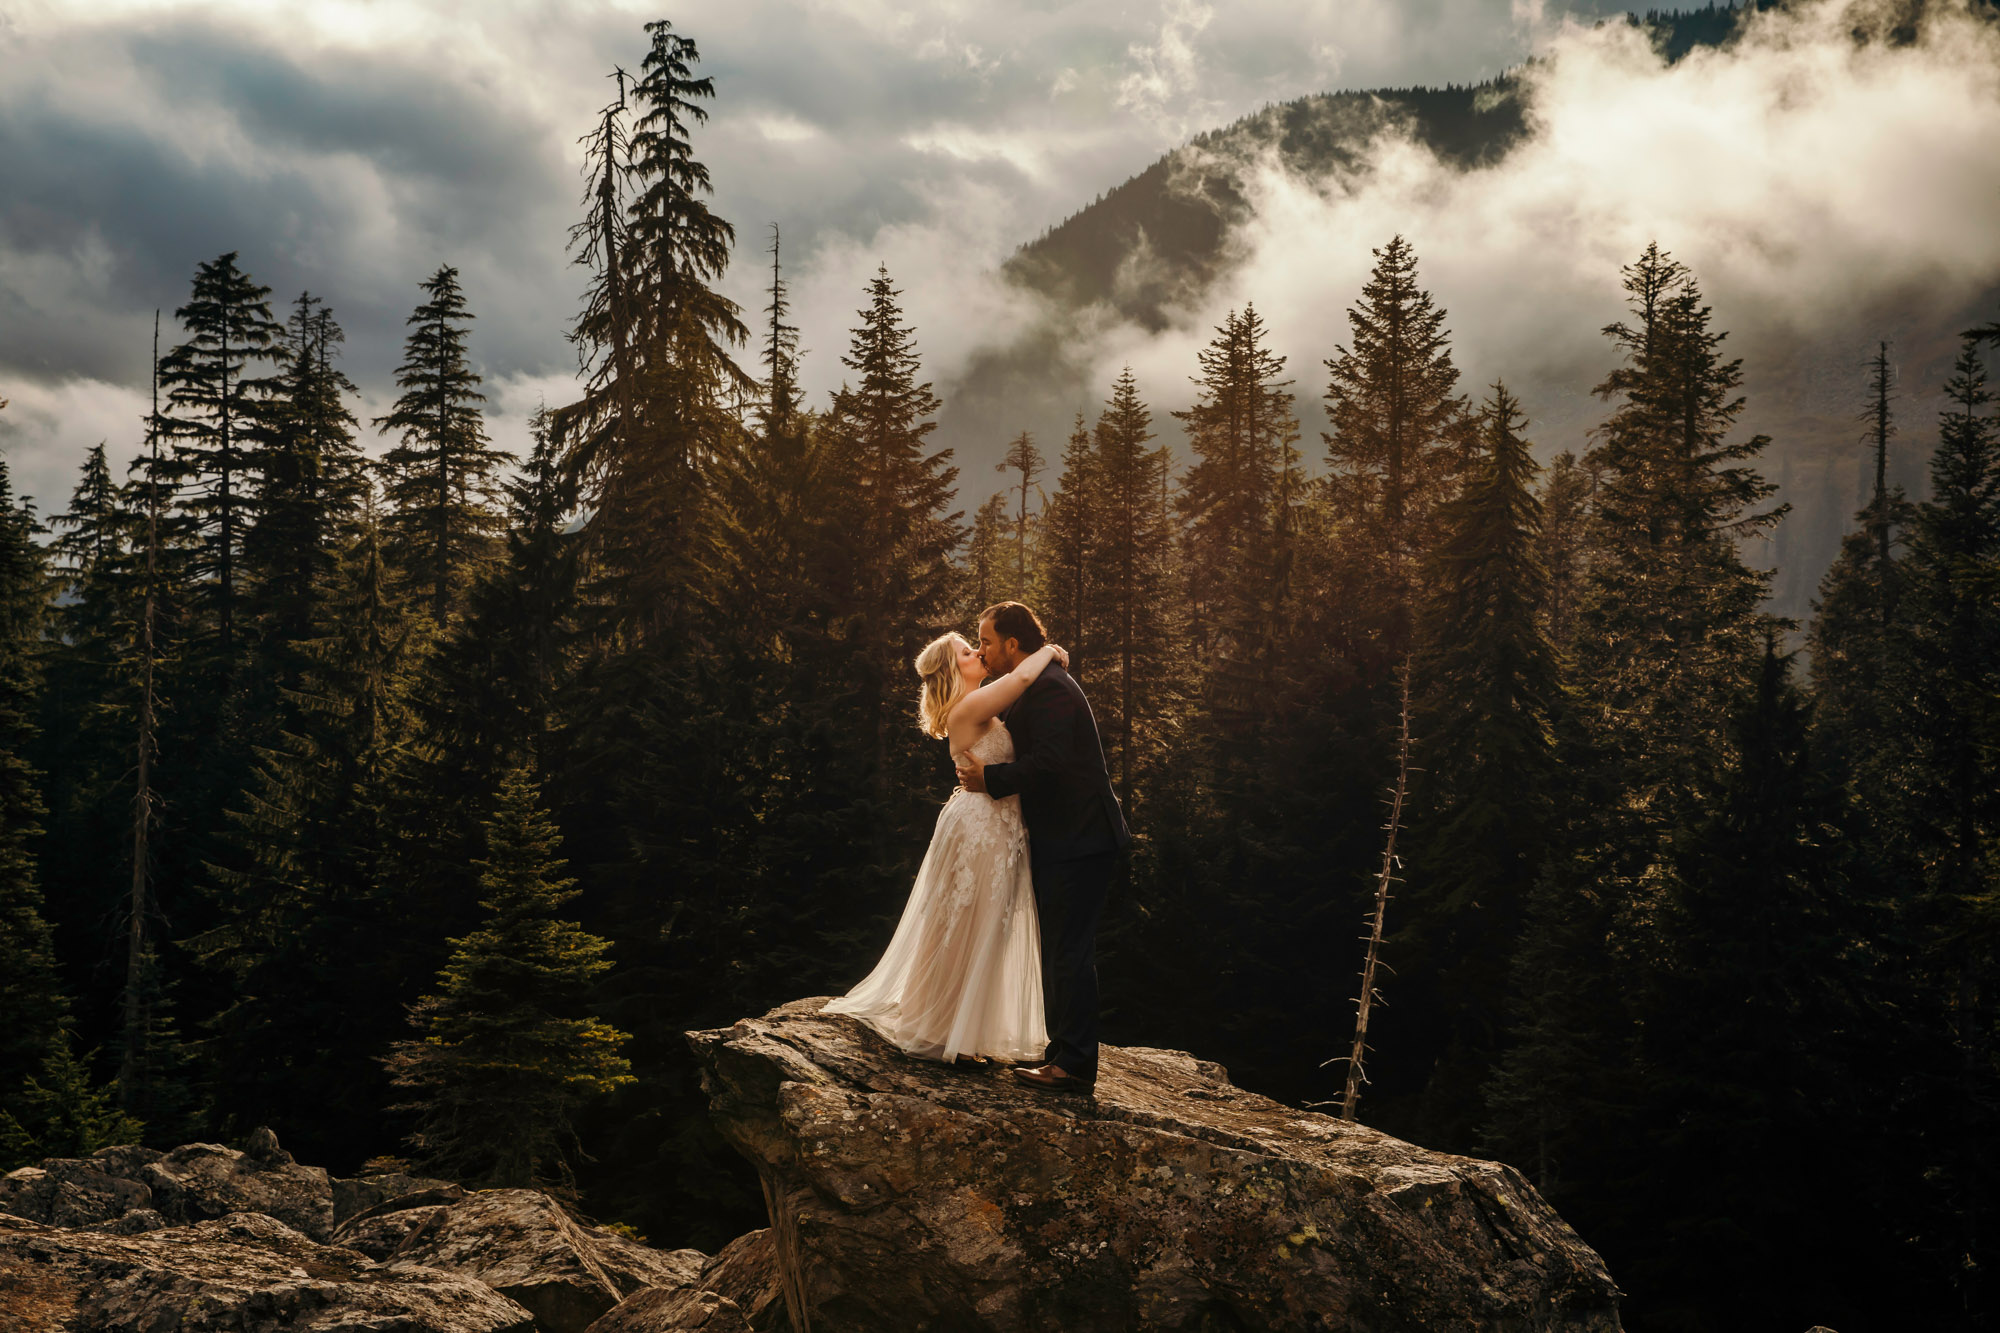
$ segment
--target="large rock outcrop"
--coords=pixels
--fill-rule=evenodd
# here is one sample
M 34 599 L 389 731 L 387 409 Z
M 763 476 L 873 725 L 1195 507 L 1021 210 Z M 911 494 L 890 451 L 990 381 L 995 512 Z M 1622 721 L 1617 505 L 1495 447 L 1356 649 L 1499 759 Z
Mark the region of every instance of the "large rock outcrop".
M 892 1330 L 1179 1329 L 1617 1333 L 1616 1289 L 1602 1262 L 1511 1167 L 1420 1149 L 1367 1128 L 1284 1106 L 1232 1086 L 1221 1067 L 1172 1051 L 1106 1048 L 1095 1098 L 1023 1089 L 1002 1069 L 970 1071 L 905 1058 L 852 1019 L 822 1015 L 816 998 L 722 1030 L 690 1034 L 719 1129 L 761 1174 L 791 1321 L 798 1333 Z
M 9 1215 L 0 1217 L 0 1328 L 17 1333 L 356 1333 L 534 1333 L 530 1311 L 473 1279 L 415 1266 L 379 1266 L 355 1251 L 321 1245 L 265 1214 L 239 1214 L 131 1237 L 54 1228 Z

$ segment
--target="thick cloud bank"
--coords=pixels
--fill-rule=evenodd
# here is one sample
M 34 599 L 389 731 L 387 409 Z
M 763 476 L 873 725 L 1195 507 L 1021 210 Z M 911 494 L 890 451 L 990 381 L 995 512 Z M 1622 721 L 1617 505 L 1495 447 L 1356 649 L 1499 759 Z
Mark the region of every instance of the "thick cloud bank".
M 1861 492 L 1863 360 L 1886 338 L 1901 372 L 1901 479 L 1920 487 L 1940 382 L 1960 328 L 1990 319 L 2000 276 L 2000 28 L 1951 5 L 1933 5 L 1913 44 L 1853 40 L 1868 11 L 1834 1 L 1757 16 L 1737 43 L 1667 65 L 1635 27 L 1559 25 L 1524 79 L 1533 135 L 1497 166 L 1462 173 L 1394 134 L 1377 141 L 1364 168 L 1337 180 L 1301 180 L 1273 161 L 1244 162 L 1256 215 L 1231 238 L 1236 267 L 1172 333 L 1153 338 L 1127 327 L 1107 337 L 1095 361 L 1103 385 L 1127 362 L 1163 400 L 1180 396 L 1198 344 L 1227 309 L 1254 300 L 1309 399 L 1324 389 L 1320 360 L 1348 335 L 1344 312 L 1358 294 L 1378 245 L 1399 231 L 1417 247 L 1426 284 L 1447 310 L 1469 389 L 1503 376 L 1526 401 L 1543 452 L 1579 447 L 1604 408 L 1587 394 L 1611 362 L 1602 326 L 1622 316 L 1619 270 L 1653 238 L 1695 270 L 1746 374 L 1747 428 L 1775 436 L 1766 466 L 1799 510 L 1759 558 L 1781 563 L 1780 607 L 1799 614 Z
M 419 0 L 14 0 L 0 17 L 0 395 L 13 399 L 0 433 L 18 482 L 50 504 L 67 495 L 81 451 L 102 437 L 128 452 L 142 411 L 152 310 L 184 301 L 194 264 L 231 248 L 281 302 L 306 288 L 327 299 L 348 329 L 349 368 L 379 414 L 418 281 L 442 262 L 458 265 L 477 321 L 471 342 L 494 397 L 496 436 L 515 441 L 537 400 L 568 395 L 575 361 L 563 337 L 581 282 L 564 257 L 564 231 L 578 210 L 577 137 L 611 93 L 610 69 L 637 67 L 654 3 Z M 930 372 L 945 385 L 976 341 L 1008 329 L 1022 314 L 988 275 L 1014 247 L 1194 133 L 1307 89 L 1490 76 L 1523 56 L 1533 26 L 1505 0 L 1161 0 L 1114 7 L 1078 0 L 992 5 L 955 0 L 697 0 L 664 12 L 698 43 L 719 93 L 694 141 L 741 242 L 728 290 L 756 308 L 767 222 L 781 222 L 807 345 L 806 384 L 817 393 L 833 387 L 865 280 L 885 261 L 905 287 Z M 1608 0 L 1572 0 L 1559 8 L 1605 9 Z

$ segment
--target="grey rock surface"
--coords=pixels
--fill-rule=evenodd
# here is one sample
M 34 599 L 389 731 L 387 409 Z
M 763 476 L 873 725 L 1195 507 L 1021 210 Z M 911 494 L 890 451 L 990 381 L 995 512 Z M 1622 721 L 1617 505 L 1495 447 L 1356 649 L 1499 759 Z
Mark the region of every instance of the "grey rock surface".
M 683 1287 L 674 1289 L 648 1288 L 629 1297 L 590 1326 L 588 1333 L 709 1333 L 753 1333 L 753 1327 L 740 1308 L 730 1299 L 700 1287 Z
M 1379 1333 L 1448 1329 L 1474 1333 L 1618 1333 L 1617 1290 L 1601 1260 L 1510 1166 L 1425 1150 L 1363 1126 L 1291 1108 L 1232 1086 L 1220 1067 L 1170 1050 L 1104 1048 L 1095 1098 L 1023 1088 L 1002 1069 L 971 1071 L 906 1058 L 851 1018 L 822 1015 L 820 998 L 796 1002 L 724 1030 L 690 1033 L 718 1128 L 760 1173 L 772 1219 L 772 1238 L 793 1328 L 819 1333 L 922 1329 L 1090 1332 L 1139 1329 L 1328 1330 Z
M 316 1240 L 325 1241 L 332 1231 L 332 1192 L 328 1173 L 322 1168 L 296 1164 L 286 1153 L 267 1151 L 263 1158 L 215 1144 L 188 1143 L 139 1168 L 135 1176 L 150 1188 L 154 1207 L 174 1223 L 191 1223 L 238 1213 L 263 1213 Z
M 790 1327 L 784 1297 L 784 1285 L 772 1232 L 768 1228 L 750 1232 L 725 1246 L 703 1269 L 694 1285 L 730 1299 L 738 1308 L 755 1333 L 788 1333 Z
M 390 1267 L 413 1265 L 437 1268 L 480 1281 L 532 1310 L 542 1333 L 579 1333 L 640 1287 L 669 1283 L 681 1286 L 698 1275 L 705 1257 L 694 1251 L 659 1252 L 612 1233 L 578 1224 L 551 1197 L 536 1190 L 480 1191 L 436 1210 L 414 1229 L 389 1258 Z
M 14 1217 L 0 1217 L 0 1327 L 11 1333 L 370 1333 L 534 1333 L 530 1312 L 474 1280 L 419 1267 L 386 1268 L 353 1251 L 321 1245 L 266 1215 L 236 1214 L 132 1237 L 52 1228 Z
M 148 1208 L 141 1208 L 127 1212 L 112 1220 L 94 1224 L 84 1229 L 105 1234 L 120 1235 L 134 1235 L 165 1229 L 172 1225 L 168 1220 L 155 1210 Z
M 37 1165 L 22 1167 L 0 1178 L 0 1212 L 56 1227 L 86 1227 L 111 1222 L 131 1212 L 152 1209 L 154 1201 L 148 1186 L 107 1172 L 95 1159 L 46 1159 Z
M 350 1178 L 332 1178 L 330 1182 L 333 1204 L 333 1226 L 338 1227 L 357 1214 L 392 1200 L 427 1190 L 459 1188 L 447 1181 L 399 1172 L 374 1174 Z

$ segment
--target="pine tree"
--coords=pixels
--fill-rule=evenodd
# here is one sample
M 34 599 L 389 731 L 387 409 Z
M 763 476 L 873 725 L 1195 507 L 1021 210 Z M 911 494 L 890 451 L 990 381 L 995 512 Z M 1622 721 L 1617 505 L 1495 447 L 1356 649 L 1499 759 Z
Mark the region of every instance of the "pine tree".
M 427 295 L 406 322 L 411 328 L 396 378 L 402 392 L 390 413 L 373 421 L 379 432 L 400 431 L 400 442 L 381 459 L 390 511 L 384 525 L 388 558 L 411 586 L 427 592 L 432 621 L 444 625 L 473 575 L 491 557 L 499 519 L 494 503 L 495 471 L 512 456 L 490 447 L 483 425 L 481 379 L 467 359 L 465 323 L 471 319 L 455 269 L 446 264 L 420 285 Z
M 1896 552 L 1916 512 L 1900 488 L 1887 484 L 1888 445 L 1896 432 L 1891 409 L 1892 371 L 1884 342 L 1871 362 L 1866 407 L 1862 414 L 1874 468 L 1874 485 L 1868 505 L 1857 515 L 1858 529 L 1845 537 L 1838 556 L 1821 581 L 1808 636 L 1815 696 L 1815 742 L 1820 755 L 1850 776 L 1851 790 L 1862 791 L 1897 785 L 1887 774 L 1904 763 L 1903 729 L 1896 720 L 1893 694 L 1906 632 L 1900 601 L 1901 572 Z
M 1470 419 L 1463 397 L 1455 392 L 1459 373 L 1452 361 L 1445 312 L 1419 284 L 1415 251 L 1399 234 L 1374 252 L 1376 263 L 1358 301 L 1346 312 L 1352 339 L 1325 362 L 1330 377 L 1324 399 L 1331 429 L 1324 433 L 1333 506 L 1354 528 L 1352 538 L 1371 582 L 1379 582 L 1374 619 L 1384 637 L 1385 661 L 1400 657 L 1408 640 L 1414 582 L 1430 542 L 1434 512 L 1452 491 L 1470 448 Z
M 843 363 L 857 374 L 858 382 L 835 393 L 827 426 L 851 495 L 854 557 L 852 595 L 860 639 L 861 705 L 867 730 L 873 736 L 871 768 L 878 783 L 894 783 L 893 770 L 915 780 L 908 751 L 892 771 L 892 734 L 903 730 L 908 662 L 916 642 L 958 619 L 950 600 L 956 577 L 948 556 L 963 531 L 951 506 L 957 474 L 948 450 L 932 451 L 928 443 L 940 404 L 930 383 L 919 380 L 921 361 L 885 266 L 868 285 L 869 304 L 862 310 Z
M 1577 603 L 1586 577 L 1589 548 L 1589 508 L 1596 484 L 1592 471 L 1578 460 L 1573 451 L 1565 450 L 1551 462 L 1539 499 L 1543 518 L 1537 553 L 1548 583 L 1540 617 L 1547 638 L 1557 649 L 1566 651 L 1573 633 Z
M 1476 1110 L 1462 1093 L 1483 1081 L 1485 1063 L 1498 1048 L 1507 982 L 1504 966 L 1523 930 L 1527 897 L 1544 860 L 1552 802 L 1561 788 L 1550 719 L 1561 703 L 1557 658 L 1540 619 L 1547 597 L 1547 575 L 1538 558 L 1544 518 L 1532 486 L 1537 467 L 1520 432 L 1524 421 L 1518 401 L 1497 381 L 1480 414 L 1481 441 L 1460 494 L 1440 507 L 1419 627 L 1415 677 L 1423 683 L 1419 712 L 1427 784 L 1416 817 L 1407 942 L 1423 965 L 1404 967 L 1405 991 L 1423 990 L 1438 1063 L 1431 1077 L 1430 1114 L 1446 1121 Z M 1448 1141 L 1467 1144 L 1469 1129 L 1462 1125 L 1447 1129 Z
M 93 1084 L 88 1068 L 95 1054 L 75 1055 L 68 1029 L 57 1031 L 38 1067 L 39 1078 L 29 1073 L 17 1089 L 10 1088 L 6 1100 L 13 1109 L 0 1109 L 0 1167 L 9 1170 L 47 1158 L 82 1158 L 108 1146 L 138 1143 L 145 1126 L 118 1108 L 114 1086 Z
M 1100 610 L 1091 650 L 1097 669 L 1092 673 L 1093 703 L 1120 795 L 1130 806 L 1136 781 L 1158 761 L 1170 696 L 1167 687 L 1176 650 L 1167 565 L 1174 539 L 1158 501 L 1168 462 L 1164 449 L 1149 449 L 1151 416 L 1129 366 L 1118 377 L 1094 431 L 1092 459 L 1094 526 L 1100 553 L 1095 572 Z
M 1617 769 L 1625 807 L 1644 828 L 1626 830 L 1625 851 L 1645 859 L 1666 831 L 1691 816 L 1694 793 L 1727 761 L 1728 743 L 1721 724 L 1753 678 L 1765 626 L 1759 608 L 1769 578 L 1743 563 L 1738 543 L 1776 525 L 1789 506 L 1756 510 L 1776 489 L 1747 464 L 1770 443 L 1764 435 L 1733 443 L 1727 438 L 1743 408 L 1741 360 L 1724 361 L 1698 286 L 1687 269 L 1652 244 L 1623 274 L 1635 324 L 1617 323 L 1604 330 L 1626 358 L 1593 392 L 1619 403 L 1597 433 L 1586 463 L 1601 470 L 1594 513 L 1597 537 L 1576 636 L 1580 687 L 1591 702 L 1595 726 Z
M 507 775 L 494 817 L 486 824 L 487 853 L 480 865 L 487 920 L 478 930 L 453 942 L 453 956 L 438 976 L 437 989 L 410 1010 L 421 1039 L 397 1042 L 386 1062 L 396 1085 L 414 1093 L 406 1108 L 419 1116 L 411 1141 L 427 1167 L 484 1185 L 570 1187 L 576 1155 L 571 1125 L 579 1104 L 630 1082 L 629 1065 L 617 1050 L 628 1036 L 585 1013 L 590 984 L 610 968 L 606 942 L 556 915 L 577 893 L 572 880 L 562 877 L 556 826 L 539 807 L 535 783 L 524 768 Z
M 127 731 L 119 704 L 126 685 L 135 584 L 131 556 L 135 516 L 111 474 L 103 443 L 89 450 L 66 512 L 51 516 L 50 525 L 61 533 L 48 546 L 59 588 L 51 616 L 53 633 L 40 692 L 40 729 L 45 740 L 37 747 L 36 764 L 44 773 L 55 855 L 70 836 L 83 834 L 71 820 L 90 817 L 130 761 Z M 82 835 L 94 852 L 99 838 Z
M 296 301 L 285 330 L 286 364 L 269 409 L 257 489 L 258 516 L 245 542 L 245 563 L 255 576 L 252 597 L 264 639 L 260 655 L 268 660 L 289 658 L 289 645 L 312 635 L 317 601 L 369 485 L 354 432 L 358 425 L 343 397 L 359 391 L 334 362 L 345 335 L 323 301 L 304 292 Z
M 1263 657 L 1283 553 L 1279 518 L 1285 511 L 1287 484 L 1295 470 L 1297 427 L 1288 380 L 1279 379 L 1286 361 L 1266 346 L 1267 329 L 1251 305 L 1239 313 L 1232 311 L 1199 356 L 1198 395 L 1193 407 L 1173 414 L 1184 424 L 1196 460 L 1183 477 L 1179 506 L 1187 527 L 1186 560 L 1197 650 L 1214 659 Z
M 1094 440 L 1080 411 L 1061 457 L 1063 468 L 1039 528 L 1034 602 L 1051 637 L 1071 651 L 1073 674 L 1086 679 L 1100 633 L 1095 616 L 1097 597 L 1095 559 L 1102 546 L 1097 527 L 1097 485 Z
M 260 461 L 260 433 L 274 380 L 253 373 L 259 362 L 280 366 L 286 357 L 282 326 L 272 320 L 268 288 L 257 284 L 236 266 L 236 251 L 198 266 L 189 303 L 175 311 L 189 337 L 159 362 L 160 383 L 167 389 L 169 410 L 160 423 L 172 446 L 171 480 L 179 485 L 179 515 L 191 534 L 196 554 L 189 573 L 201 586 L 207 624 L 227 673 L 232 672 L 239 652 L 238 612 L 243 544 L 256 514 L 252 480 Z
M 34 538 L 39 527 L 30 508 L 15 501 L 5 461 L 0 458 L 0 1088 L 8 1097 L 45 1058 L 68 1020 L 68 1004 L 60 984 L 53 941 L 37 879 L 34 850 L 46 814 L 39 789 L 41 779 L 27 759 L 34 739 L 34 710 L 42 632 L 50 592 L 43 551 Z
M 586 366 L 586 392 L 579 402 L 556 412 L 555 431 L 567 446 L 567 464 L 595 511 L 588 529 L 600 559 L 596 593 L 603 634 L 667 635 L 685 627 L 698 596 L 712 461 L 730 450 L 738 423 L 728 399 L 757 389 L 730 353 L 749 338 L 737 305 L 713 289 L 725 270 L 735 231 L 711 212 L 704 196 L 711 192 L 707 168 L 692 156 L 690 129 L 708 117 L 698 100 L 714 96 L 712 79 L 692 76 L 700 55 L 694 42 L 662 21 L 645 25 L 652 43 L 631 96 L 642 109 L 620 159 L 617 114 L 607 109 L 604 126 L 589 142 L 596 187 L 591 217 L 571 236 L 580 258 L 599 273 L 574 334 Z M 610 209 L 632 187 L 622 224 L 610 220 Z
M 983 607 L 1015 598 L 1013 591 L 1002 595 L 1003 580 L 1011 586 L 1011 571 L 1002 572 L 1007 561 L 1005 530 L 1009 525 L 1006 494 L 998 491 L 976 512 L 966 554 L 966 572 L 971 590 L 971 601 Z

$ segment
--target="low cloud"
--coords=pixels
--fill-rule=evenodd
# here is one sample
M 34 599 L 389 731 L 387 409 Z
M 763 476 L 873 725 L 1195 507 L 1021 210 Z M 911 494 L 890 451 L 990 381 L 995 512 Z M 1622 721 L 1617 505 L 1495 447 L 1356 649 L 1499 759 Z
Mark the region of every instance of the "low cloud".
M 1098 385 L 1131 363 L 1160 410 L 1182 404 L 1197 348 L 1228 309 L 1254 301 L 1290 364 L 1311 427 L 1326 375 L 1320 362 L 1350 335 L 1345 317 L 1372 265 L 1371 249 L 1400 232 L 1417 248 L 1423 281 L 1449 313 L 1457 361 L 1471 392 L 1501 376 L 1524 398 L 1543 452 L 1580 447 L 1604 406 L 1587 395 L 1614 359 L 1600 328 L 1624 315 L 1618 272 L 1652 239 L 1693 268 L 1746 374 L 1746 428 L 1775 436 L 1765 465 L 1800 511 L 1754 559 L 1780 562 L 1779 606 L 1800 614 L 1860 491 L 1862 362 L 1886 338 L 1903 374 L 1901 479 L 1920 489 L 1939 383 L 1960 329 L 1991 316 L 2000 263 L 2000 27 L 1935 4 L 1913 44 L 1856 43 L 1850 33 L 1867 12 L 1832 1 L 1757 16 L 1739 42 L 1667 65 L 1637 28 L 1560 25 L 1523 81 L 1533 133 L 1497 166 L 1461 172 L 1398 134 L 1377 140 L 1360 169 L 1331 180 L 1302 180 L 1271 158 L 1241 164 L 1255 215 L 1230 237 L 1230 273 L 1159 337 L 1125 326 L 1107 335 L 1093 362 Z

